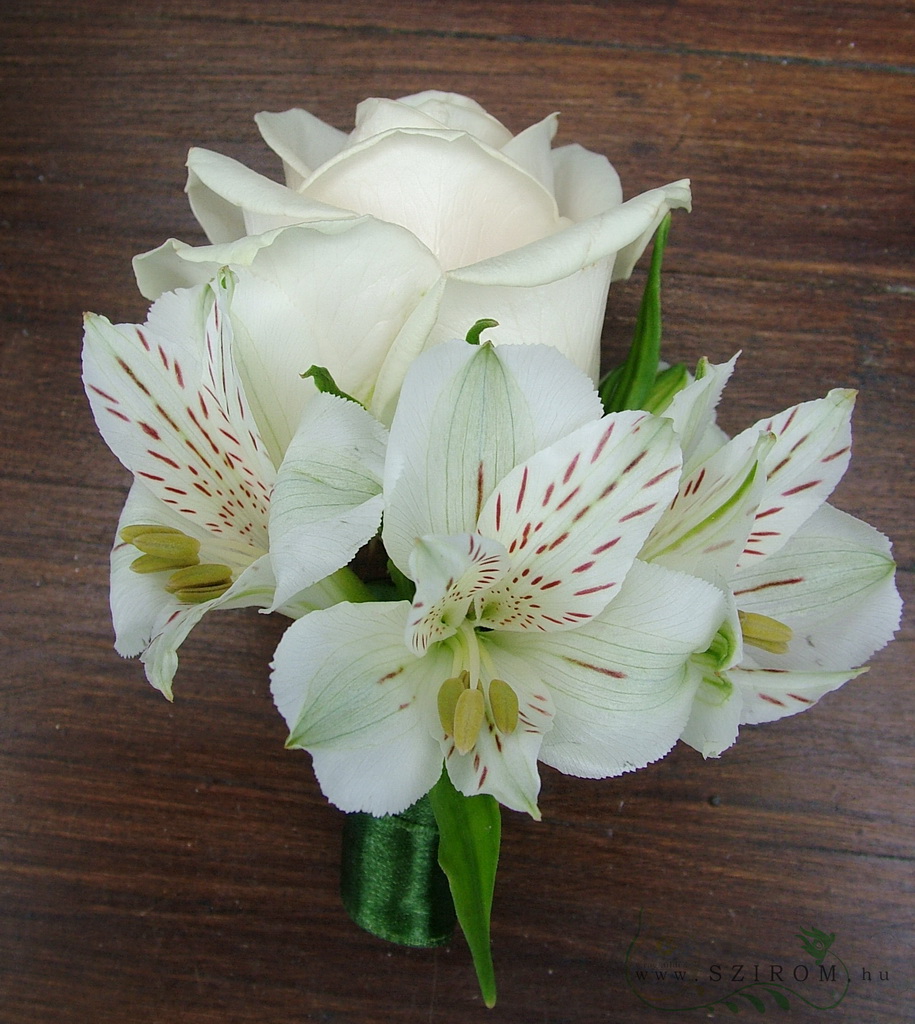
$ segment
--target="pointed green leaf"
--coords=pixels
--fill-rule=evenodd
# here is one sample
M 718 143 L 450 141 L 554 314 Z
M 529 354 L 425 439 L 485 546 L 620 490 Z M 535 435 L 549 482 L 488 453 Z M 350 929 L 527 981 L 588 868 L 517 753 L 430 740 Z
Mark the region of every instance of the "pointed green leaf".
M 759 998 L 745 991 L 738 993 L 740 996 L 745 999 L 760 1013 L 764 1013 L 766 1008 L 764 1002 Z
M 478 319 L 467 332 L 465 339 L 468 344 L 475 345 L 480 345 L 481 334 L 484 330 L 500 326 L 499 322 L 491 318 Z
M 654 414 L 659 415 L 665 410 L 675 395 L 689 383 L 689 378 L 685 365 L 681 363 L 670 366 L 658 372 L 651 388 L 641 408 Z
M 779 990 L 773 987 L 765 986 L 765 990 L 771 995 L 778 1006 L 782 1009 L 790 1009 L 790 1003 L 787 997 Z
M 622 366 L 608 374 L 598 390 L 606 412 L 645 408 L 644 404 L 652 390 L 658 370 L 661 339 L 661 317 L 660 284 L 663 254 L 670 226 L 669 212 L 657 229 L 651 263 L 643 294 L 632 345 Z
M 359 401 L 339 388 L 328 368 L 313 364 L 309 369 L 299 376 L 303 379 L 313 378 L 316 389 L 321 393 L 327 393 L 362 406 Z
M 497 801 L 487 794 L 467 797 L 457 791 L 445 771 L 429 795 L 440 833 L 439 863 L 448 878 L 458 919 L 470 948 L 481 992 L 487 1007 L 494 1007 L 496 1000 L 496 985 L 490 945 L 490 916 L 500 844 L 500 813 Z

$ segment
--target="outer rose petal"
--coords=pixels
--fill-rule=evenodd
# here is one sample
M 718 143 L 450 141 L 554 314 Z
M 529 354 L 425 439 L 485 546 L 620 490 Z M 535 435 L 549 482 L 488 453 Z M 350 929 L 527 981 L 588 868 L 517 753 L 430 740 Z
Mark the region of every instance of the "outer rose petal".
M 541 184 L 497 152 L 462 133 L 403 128 L 383 133 L 347 149 L 318 170 L 303 186 L 304 194 L 320 203 L 365 214 L 408 228 L 435 254 L 445 269 L 467 265 L 554 233 L 561 226 L 554 199 Z M 489 218 L 469 218 L 466 211 L 481 202 L 481 196 L 492 213 Z
M 572 225 L 557 234 L 451 272 L 450 277 L 469 283 L 529 288 L 565 278 L 594 263 L 622 252 L 613 277 L 627 276 L 658 225 L 669 210 L 682 207 L 689 208 L 691 199 L 688 180 L 683 180 L 646 192 L 585 222 Z
M 314 612 L 295 622 L 282 638 L 274 657 L 271 687 L 276 704 L 291 730 L 287 745 L 311 751 L 315 770 L 325 796 L 344 811 L 365 811 L 377 815 L 399 813 L 427 792 L 441 775 L 442 751 L 430 727 L 434 721 L 437 688 L 452 672 L 451 654 L 434 647 L 420 660 L 403 645 L 403 626 L 410 606 L 404 602 L 372 604 L 339 604 L 326 611 Z
M 501 148 L 501 152 L 543 185 L 550 194 L 554 196 L 554 165 L 550 146 L 558 128 L 558 113 L 553 113 L 537 123 L 528 127 Z
M 367 220 L 348 222 L 343 230 L 327 232 L 303 226 L 287 229 L 257 253 L 249 269 L 239 269 L 231 316 L 236 326 L 236 356 L 248 397 L 271 452 L 278 463 L 294 433 L 305 405 L 315 393 L 312 384 L 299 378 L 313 363 L 328 367 L 340 388 L 363 402 L 369 398 L 379 369 L 393 341 L 420 300 L 440 277 L 436 261 L 409 233 L 395 226 Z M 341 296 L 359 295 L 359 302 L 341 301 Z
M 560 214 L 574 222 L 581 222 L 600 215 L 622 203 L 623 199 L 619 176 L 608 160 L 602 155 L 594 153 L 577 144 L 572 144 L 552 150 L 555 194 Z
M 188 178 L 186 189 L 192 210 L 212 243 L 228 242 L 248 234 L 259 234 L 283 226 L 309 221 L 337 219 L 351 219 L 355 216 L 352 211 L 325 204 L 297 193 L 247 168 L 237 161 L 208 150 L 192 148 L 188 157 Z
M 279 113 L 261 112 L 255 116 L 255 121 L 263 139 L 283 160 L 287 186 L 296 191 L 305 179 L 310 176 L 314 169 L 333 157 L 345 146 L 348 137 L 345 133 L 327 124 L 305 110 L 295 108 Z

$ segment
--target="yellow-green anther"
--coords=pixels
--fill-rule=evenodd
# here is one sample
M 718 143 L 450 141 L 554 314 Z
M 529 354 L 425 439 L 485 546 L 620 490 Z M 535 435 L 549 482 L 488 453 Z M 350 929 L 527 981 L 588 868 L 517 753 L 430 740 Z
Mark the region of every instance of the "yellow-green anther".
M 511 734 L 517 726 L 519 715 L 519 704 L 517 695 L 513 689 L 503 680 L 496 678 L 490 682 L 488 691 L 490 707 L 496 727 L 504 734 Z
M 221 596 L 231 585 L 231 581 L 207 587 L 198 587 L 178 590 L 173 594 L 180 602 L 194 604 L 203 603 Z
M 453 734 L 455 746 L 459 753 L 464 754 L 473 748 L 485 716 L 485 701 L 482 691 L 477 687 L 463 690 L 459 696 L 455 707 L 454 718 L 454 730 Z
M 205 563 L 180 569 L 171 576 L 165 586 L 167 591 L 176 595 L 181 600 L 187 600 L 179 595 L 194 590 L 203 590 L 209 588 L 222 588 L 223 592 L 232 584 L 232 574 L 230 568 L 224 565 L 212 564 Z
M 165 559 L 170 559 L 174 568 L 196 565 L 199 561 L 200 541 L 180 533 L 164 533 L 156 532 L 136 535 L 130 543 L 144 553 Z
M 738 615 L 743 636 L 744 643 L 774 654 L 783 654 L 787 652 L 793 633 L 790 627 L 780 621 L 765 615 L 750 612 L 738 611 Z
M 133 543 L 136 538 L 145 534 L 156 533 L 175 534 L 182 535 L 180 531 L 172 527 L 150 524 L 143 525 L 134 525 L 125 527 L 120 531 L 119 535 L 122 540 L 127 543 Z
M 446 679 L 439 691 L 437 700 L 439 717 L 442 727 L 446 734 L 450 735 L 454 734 L 455 712 L 457 702 L 462 692 L 469 687 L 469 674 L 466 670 L 459 676 Z
M 149 554 L 143 554 L 137 558 L 131 563 L 130 567 L 133 572 L 140 574 L 152 573 L 173 570 L 179 567 L 175 563 L 172 559 Z

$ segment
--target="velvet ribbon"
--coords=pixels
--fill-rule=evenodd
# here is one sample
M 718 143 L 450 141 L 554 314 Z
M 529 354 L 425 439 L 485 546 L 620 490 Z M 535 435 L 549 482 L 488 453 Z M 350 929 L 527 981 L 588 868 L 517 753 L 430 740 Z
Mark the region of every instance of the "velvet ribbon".
M 344 822 L 341 873 L 341 893 L 344 906 L 353 920 L 366 931 L 392 942 L 415 947 L 432 947 L 449 943 L 457 920 L 447 878 L 438 864 L 439 831 L 428 797 L 424 797 L 402 813 L 378 818 L 364 813 L 348 813 Z

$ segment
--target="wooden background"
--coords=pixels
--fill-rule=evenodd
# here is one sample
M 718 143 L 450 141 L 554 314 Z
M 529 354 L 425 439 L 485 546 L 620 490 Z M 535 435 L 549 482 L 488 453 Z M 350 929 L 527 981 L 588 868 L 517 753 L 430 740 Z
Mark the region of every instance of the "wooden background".
M 800 927 L 829 931 L 852 979 L 846 999 L 828 1014 L 795 999 L 776 1019 L 877 1024 L 914 1019 L 912 626 L 875 660 L 871 672 L 800 717 L 744 732 L 737 746 L 714 762 L 685 749 L 633 776 L 591 783 L 544 771 L 543 824 L 507 812 L 493 931 L 501 1003 L 488 1014 L 481 1006 L 462 938 L 440 951 L 398 950 L 358 931 L 337 903 L 340 815 L 320 797 L 306 756 L 283 751 L 284 727 L 267 694 L 267 663 L 283 624 L 249 612 L 210 617 L 184 648 L 173 706 L 112 652 L 107 606 L 107 551 L 129 480 L 97 436 L 79 382 L 80 312 L 88 308 L 125 321 L 146 317 L 128 261 L 171 235 L 202 241 L 182 194 L 186 148 L 207 145 L 273 175 L 278 170 L 251 121 L 255 111 L 300 106 L 347 130 L 358 99 L 438 88 L 471 94 L 516 131 L 560 109 L 560 142 L 577 141 L 612 158 L 630 195 L 685 175 L 694 179 L 695 212 L 675 220 L 666 278 L 667 354 L 690 360 L 745 351 L 722 414 L 729 430 L 834 386 L 860 387 L 854 462 L 834 501 L 894 538 L 903 593 L 912 597 L 913 381 L 911 240 L 913 19 L 902 0 L 551 2 L 177 2 L 7 0 L 0 15 L 3 84 L 0 126 L 0 266 L 3 652 L 0 724 L 0 1019 L 7 1024 L 284 1024 L 288 1022 L 520 1022 L 526 1024 L 732 1019 L 726 1008 L 671 1012 L 646 1005 L 626 984 L 623 961 L 643 910 L 641 959 L 681 958 L 706 971 L 713 963 L 797 964 Z M 613 292 L 606 330 L 608 353 L 618 354 L 632 326 L 643 273 Z

